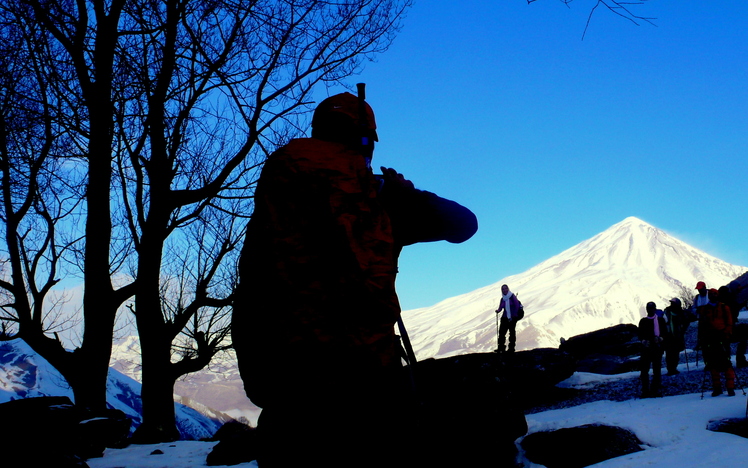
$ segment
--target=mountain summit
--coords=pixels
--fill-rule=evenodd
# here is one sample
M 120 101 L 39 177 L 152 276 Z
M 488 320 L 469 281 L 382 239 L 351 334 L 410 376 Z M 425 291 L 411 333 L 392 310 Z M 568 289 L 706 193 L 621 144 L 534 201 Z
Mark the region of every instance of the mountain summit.
M 659 309 L 666 307 L 670 298 L 681 297 L 684 289 L 696 293 L 693 289 L 697 281 L 704 280 L 710 288 L 725 285 L 745 272 L 748 268 L 728 264 L 685 243 L 635 217 L 629 217 L 591 238 L 539 264 L 523 273 L 505 278 L 493 284 L 468 293 L 445 300 L 433 306 L 404 312 L 403 317 L 418 359 L 479 352 L 490 352 L 496 348 L 496 311 L 501 298 L 501 284 L 507 284 L 523 303 L 526 315 L 517 325 L 517 350 L 559 346 L 560 339 L 623 323 L 637 324 L 643 315 L 646 302 L 655 301 Z

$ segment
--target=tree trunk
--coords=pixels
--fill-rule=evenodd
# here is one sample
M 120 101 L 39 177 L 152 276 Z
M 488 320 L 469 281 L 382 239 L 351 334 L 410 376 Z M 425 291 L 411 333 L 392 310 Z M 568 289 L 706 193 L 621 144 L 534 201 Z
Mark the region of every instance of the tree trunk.
M 170 368 L 170 341 L 164 343 L 163 338 L 159 339 L 158 334 L 149 332 L 144 334 L 141 330 L 140 335 L 142 354 L 142 389 L 141 393 L 143 422 L 134 433 L 133 437 L 134 443 L 151 443 L 170 442 L 180 439 L 180 434 L 176 426 L 175 413 L 175 405 L 173 397 L 174 385 L 176 380 Z
M 176 380 L 171 363 L 171 347 L 174 336 L 162 312 L 160 281 L 163 241 L 166 237 L 165 228 L 168 218 L 168 212 L 160 210 L 159 198 L 156 194 L 151 201 L 151 211 L 141 242 L 138 260 L 138 284 L 135 296 L 136 323 L 140 340 L 142 365 L 142 385 L 143 423 L 136 431 L 134 438 L 141 443 L 169 442 L 179 439 L 179 433 L 176 427 L 173 394 L 174 385 Z

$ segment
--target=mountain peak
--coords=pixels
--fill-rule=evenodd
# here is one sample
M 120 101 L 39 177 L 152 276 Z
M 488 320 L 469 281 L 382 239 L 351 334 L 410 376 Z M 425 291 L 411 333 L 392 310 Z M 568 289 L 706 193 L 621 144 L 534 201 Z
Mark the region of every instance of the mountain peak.
M 649 224 L 638 218 L 634 216 L 629 216 L 619 223 L 616 225 L 633 224 Z

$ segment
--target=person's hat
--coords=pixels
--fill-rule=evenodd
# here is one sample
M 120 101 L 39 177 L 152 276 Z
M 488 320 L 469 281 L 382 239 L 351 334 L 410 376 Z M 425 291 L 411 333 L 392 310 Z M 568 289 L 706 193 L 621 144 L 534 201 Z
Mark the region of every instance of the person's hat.
M 705 282 L 701 281 L 699 281 L 696 286 L 695 289 L 699 290 L 700 289 L 706 289 L 706 285 Z
M 719 291 L 716 289 L 712 288 L 708 290 L 709 295 L 713 295 L 717 296 L 719 295 Z
M 365 126 L 366 129 L 372 130 L 374 140 L 378 141 L 377 133 L 373 130 L 377 128 L 373 111 L 369 104 L 365 103 L 366 122 L 361 123 L 361 115 L 359 111 L 359 98 L 350 93 L 345 92 L 326 98 L 320 103 L 315 110 L 312 121 L 312 128 L 333 114 L 342 114 L 352 119 L 353 123 L 358 126 Z
M 676 304 L 680 305 L 681 304 L 681 300 L 678 298 L 674 298 L 670 299 L 670 302 Z

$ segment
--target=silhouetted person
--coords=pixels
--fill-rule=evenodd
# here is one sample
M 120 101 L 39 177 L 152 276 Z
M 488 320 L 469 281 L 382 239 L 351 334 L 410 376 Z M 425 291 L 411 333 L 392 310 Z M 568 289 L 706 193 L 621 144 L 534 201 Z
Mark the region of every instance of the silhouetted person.
M 667 371 L 667 375 L 675 375 L 679 374 L 678 368 L 680 352 L 685 349 L 685 332 L 690 324 L 679 298 L 671 298 L 669 306 L 664 309 L 664 312 L 667 323 L 667 339 L 665 343 L 665 358 Z
M 639 339 L 642 344 L 642 348 L 640 362 L 640 374 L 642 389 L 641 398 L 648 398 L 661 396 L 661 374 L 662 360 L 664 348 L 665 336 L 667 332 L 667 325 L 665 320 L 653 301 L 646 304 L 647 316 L 641 319 L 639 323 L 638 332 Z M 653 375 L 650 386 L 649 372 L 651 366 Z
M 705 371 L 710 371 L 713 387 L 712 396 L 717 396 L 723 393 L 720 374 L 725 373 L 725 386 L 729 395 L 734 396 L 735 375 L 730 358 L 730 340 L 732 332 L 732 315 L 729 307 L 719 301 L 718 290 L 711 288 L 708 292 L 709 304 L 700 308 L 699 329 L 699 343 L 702 349 L 705 366 Z
M 518 315 L 520 303 L 515 294 L 511 292 L 506 284 L 501 286 L 502 296 L 499 307 L 495 312 L 498 314 L 503 311 L 500 322 L 497 352 L 502 353 L 506 351 L 513 354 L 516 344 L 516 324 L 519 319 Z M 508 343 L 508 350 L 506 347 L 506 342 L 507 332 L 509 336 Z
M 395 466 L 399 458 L 393 456 L 395 440 L 405 440 L 407 402 L 398 338 L 393 327 L 401 314 L 395 284 L 399 252 L 407 244 L 444 240 L 459 244 L 477 232 L 477 219 L 466 207 L 419 189 L 393 169 L 383 168 L 382 176 L 374 176 L 370 164 L 377 135 L 374 115 L 369 105 L 347 92 L 323 100 L 314 112 L 311 138 L 294 139 L 269 157 L 261 173 L 255 196 L 255 206 L 240 259 L 240 282 L 235 295 L 232 336 L 246 393 L 262 410 L 257 429 L 263 447 L 259 462 L 260 468 L 322 465 L 328 467 L 370 467 Z

